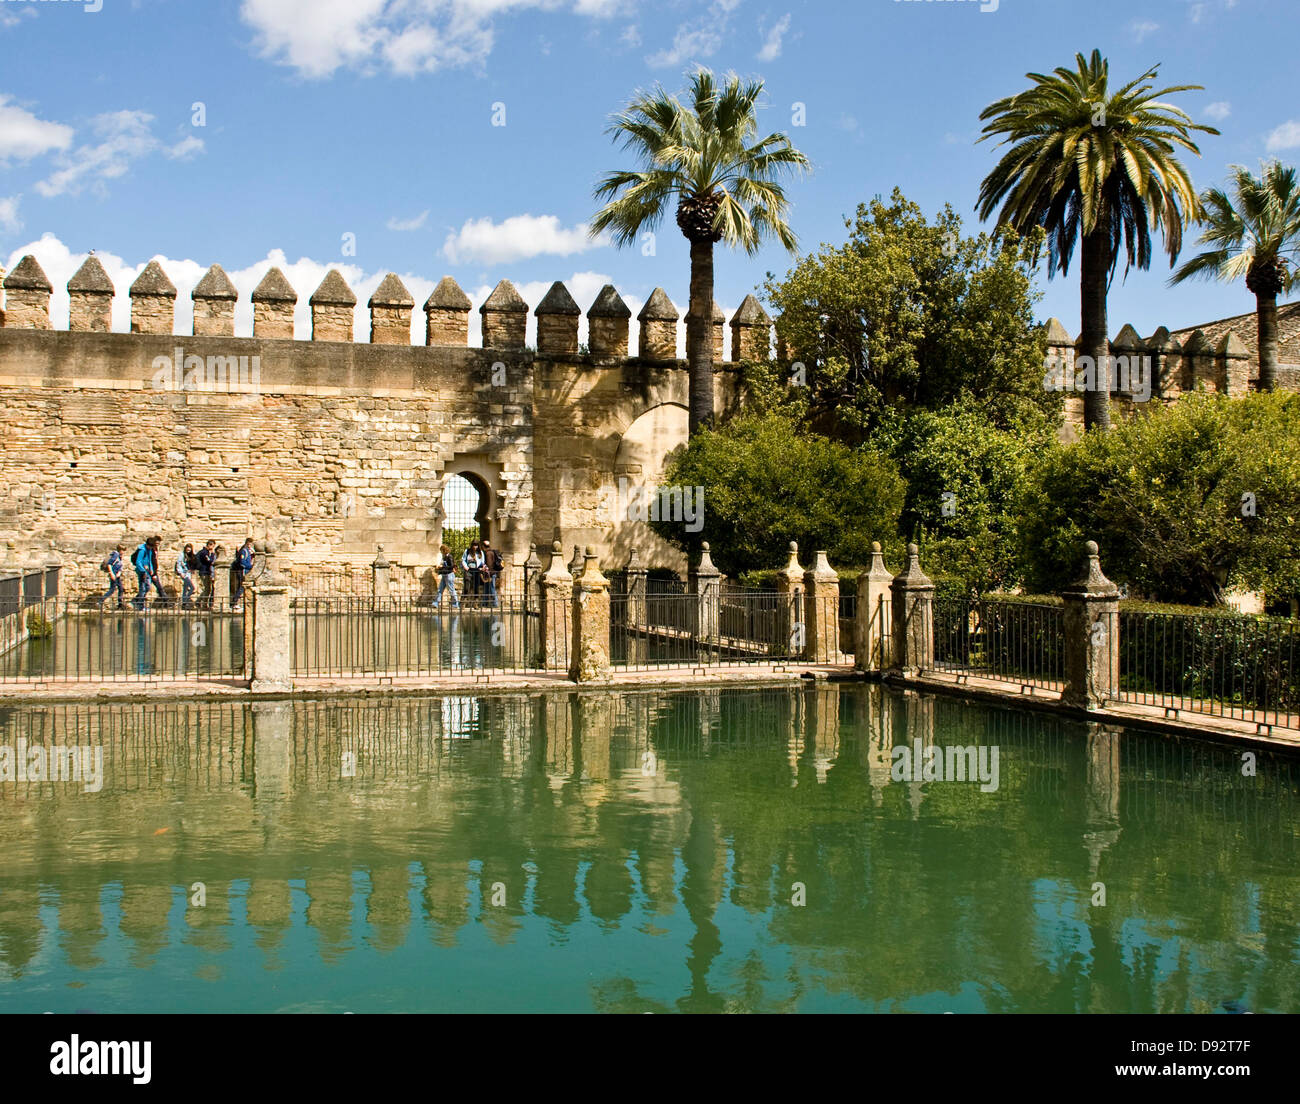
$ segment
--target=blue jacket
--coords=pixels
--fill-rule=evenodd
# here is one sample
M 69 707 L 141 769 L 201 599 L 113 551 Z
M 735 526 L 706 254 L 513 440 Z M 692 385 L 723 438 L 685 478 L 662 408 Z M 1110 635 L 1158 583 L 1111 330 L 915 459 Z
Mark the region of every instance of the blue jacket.
M 156 574 L 157 564 L 154 552 L 143 541 L 132 557 L 132 565 L 138 573 L 151 574 Z

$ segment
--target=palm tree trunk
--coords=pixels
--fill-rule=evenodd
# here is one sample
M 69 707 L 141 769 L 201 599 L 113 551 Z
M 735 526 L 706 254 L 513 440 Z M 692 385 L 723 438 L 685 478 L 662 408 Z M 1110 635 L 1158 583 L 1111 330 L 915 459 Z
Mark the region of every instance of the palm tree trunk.
M 687 329 L 687 354 L 689 370 L 689 435 L 693 437 L 712 422 L 714 412 L 713 391 L 713 352 L 712 327 L 714 274 L 713 269 L 713 242 L 692 240 L 690 248 L 691 271 Z
M 1277 385 L 1278 347 L 1277 316 L 1276 295 L 1257 294 L 1257 325 L 1259 368 L 1259 391 L 1273 391 Z
M 1107 329 L 1107 284 L 1110 267 L 1110 241 L 1105 227 L 1100 221 L 1095 230 L 1083 238 L 1081 265 L 1081 329 L 1079 355 L 1091 358 L 1094 365 L 1093 387 L 1084 394 L 1084 429 L 1110 429 L 1109 343 Z

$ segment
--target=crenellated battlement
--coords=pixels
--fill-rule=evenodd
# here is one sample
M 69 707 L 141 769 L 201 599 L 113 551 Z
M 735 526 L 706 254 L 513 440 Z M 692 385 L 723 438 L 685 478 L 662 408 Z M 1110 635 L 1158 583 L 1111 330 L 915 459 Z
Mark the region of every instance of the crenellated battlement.
M 235 338 L 235 317 L 239 294 L 221 265 L 213 264 L 189 293 L 194 308 L 190 335 L 176 329 L 177 288 L 158 261 L 152 260 L 129 287 L 131 334 Z M 12 329 L 51 330 L 51 283 L 35 256 L 29 254 L 6 276 L 0 270 L 0 325 Z M 109 332 L 116 289 L 96 256 L 90 255 L 68 282 L 70 331 Z M 536 354 L 548 357 L 577 356 L 581 309 L 562 281 L 556 281 L 532 311 L 537 321 Z M 510 281 L 502 279 L 479 308 L 483 349 L 502 351 L 524 350 L 529 305 Z M 472 301 L 451 276 L 444 276 L 423 304 L 426 346 L 467 347 Z M 309 298 L 312 342 L 353 342 L 355 295 L 338 269 L 330 269 Z M 300 295 L 278 267 L 271 267 L 251 294 L 253 338 L 294 340 L 294 310 Z M 415 300 L 400 278 L 390 271 L 369 298 L 369 345 L 409 345 Z M 630 310 L 613 285 L 604 286 L 586 312 L 589 354 L 600 357 L 628 358 Z M 638 359 L 664 362 L 677 360 L 678 325 L 684 318 L 663 289 L 654 288 L 638 316 Z M 730 321 L 733 361 L 770 356 L 772 322 L 753 297 L 748 295 Z M 715 358 L 722 359 L 725 317 L 715 302 L 712 320 Z

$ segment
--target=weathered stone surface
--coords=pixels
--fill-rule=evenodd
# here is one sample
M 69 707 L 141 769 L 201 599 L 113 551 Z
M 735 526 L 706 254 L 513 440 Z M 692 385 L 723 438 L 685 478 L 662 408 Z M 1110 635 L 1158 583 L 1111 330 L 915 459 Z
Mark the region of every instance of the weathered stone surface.
M 131 332 L 142 334 L 172 334 L 174 330 L 176 289 L 158 262 L 152 259 L 129 288 L 131 300 Z
M 5 307 L 4 323 L 7 328 L 50 330 L 49 302 L 53 286 L 34 256 L 29 254 L 24 256 L 19 263 L 4 279 Z
M 732 361 L 737 362 L 745 360 L 768 360 L 771 354 L 770 343 L 771 320 L 751 293 L 745 297 L 731 321 L 732 337 Z
M 593 356 L 627 357 L 629 348 L 629 328 L 630 310 L 612 285 L 606 284 L 601 290 L 588 312 L 588 345 Z
M 444 276 L 431 293 L 424 306 L 426 314 L 426 344 L 463 346 L 468 343 L 468 314 L 472 305 L 470 299 L 451 276 Z
M 190 294 L 193 304 L 193 334 L 199 336 L 234 335 L 234 309 L 238 296 L 237 290 L 220 264 L 212 264 Z
M 480 308 L 482 323 L 482 341 L 484 349 L 505 350 L 522 349 L 525 345 L 528 307 L 511 282 L 503 279 L 498 283 L 489 297 Z
M 337 269 L 330 269 L 310 298 L 309 303 L 312 314 L 312 339 L 322 341 L 353 341 L 354 309 L 357 301 L 354 293 Z
M 292 339 L 294 328 L 294 307 L 297 301 L 297 294 L 278 267 L 271 267 L 251 294 L 253 308 L 253 331 L 255 337 L 287 339 Z
M 893 670 L 906 675 L 920 674 L 932 669 L 934 664 L 933 617 L 934 584 L 922 571 L 919 562 L 919 552 L 916 544 L 909 544 L 907 550 L 907 566 L 891 583 Z
M 67 286 L 70 302 L 69 329 L 93 332 L 109 332 L 111 328 L 111 315 L 114 287 L 98 258 L 91 254 L 82 264 L 70 279 Z
M 1119 644 L 1118 589 L 1102 572 L 1099 561 L 1099 549 L 1097 543 L 1089 540 L 1084 547 L 1086 562 L 1077 581 L 1063 591 L 1064 670 L 1065 684 L 1061 702 L 1081 708 L 1090 709 L 1102 706 L 1119 689 Z
M 608 579 L 601 573 L 594 547 L 587 546 L 583 571 L 573 580 L 572 613 L 573 629 L 570 656 L 569 678 L 580 683 L 607 680 L 610 674 L 610 600 Z
M 840 591 L 838 575 L 830 565 L 825 551 L 817 551 L 813 567 L 805 573 L 806 604 L 808 608 L 807 661 L 819 664 L 838 663 L 840 652 L 839 629 L 839 605 Z
M 890 592 L 892 576 L 885 565 L 880 543 L 873 541 L 870 568 L 858 575 L 857 584 L 855 651 L 855 668 L 865 671 L 885 671 L 892 665 L 888 646 L 891 625 Z
M 558 356 L 575 355 L 578 351 L 578 327 L 581 311 L 561 281 L 555 281 L 534 312 L 537 318 L 537 346 L 539 354 Z
M 675 360 L 677 356 L 677 324 L 679 313 L 662 288 L 655 288 L 637 316 L 640 324 L 639 355 L 643 359 L 660 361 Z
M 411 345 L 411 316 L 415 302 L 404 284 L 396 274 L 389 272 L 368 301 L 371 317 L 371 344 Z

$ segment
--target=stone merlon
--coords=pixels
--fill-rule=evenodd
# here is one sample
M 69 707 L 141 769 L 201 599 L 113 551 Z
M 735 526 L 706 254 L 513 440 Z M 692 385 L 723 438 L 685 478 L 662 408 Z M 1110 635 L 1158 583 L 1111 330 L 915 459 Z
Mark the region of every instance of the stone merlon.
M 14 269 L 4 278 L 3 285 L 6 290 L 24 290 L 50 292 L 54 289 L 48 278 L 34 256 L 26 254 Z
M 282 272 L 278 267 L 272 267 L 267 272 L 252 293 L 251 298 L 252 302 L 289 303 L 296 303 L 298 296 Z
M 157 260 L 151 260 L 132 284 L 128 292 L 132 298 L 141 297 L 176 298 L 177 290 Z
M 527 313 L 529 307 L 509 280 L 502 279 L 479 309 L 481 314 L 495 311 L 508 313 L 513 312 Z
M 424 310 L 436 309 L 468 312 L 472 306 L 471 300 L 452 277 L 444 276 L 429 295 L 424 305 Z
M 97 257 L 90 255 L 82 264 L 68 282 L 67 289 L 70 293 L 77 292 L 113 295 L 115 288 Z
M 565 315 L 580 316 L 581 311 L 562 281 L 555 281 L 533 312 L 537 315 Z
M 235 302 L 239 293 L 220 264 L 212 264 L 191 292 L 191 299 L 217 300 Z
M 355 307 L 357 301 L 355 294 L 339 272 L 335 269 L 330 269 L 309 299 L 310 305 Z
M 589 318 L 615 318 L 630 319 L 631 312 L 613 285 L 605 284 L 587 313 Z
M 368 306 L 372 308 L 377 307 L 414 307 L 414 301 L 409 291 L 399 277 L 394 273 L 389 272 L 384 278 L 370 298 Z
M 637 316 L 639 321 L 669 321 L 676 322 L 680 316 L 676 308 L 662 288 L 656 287 Z

